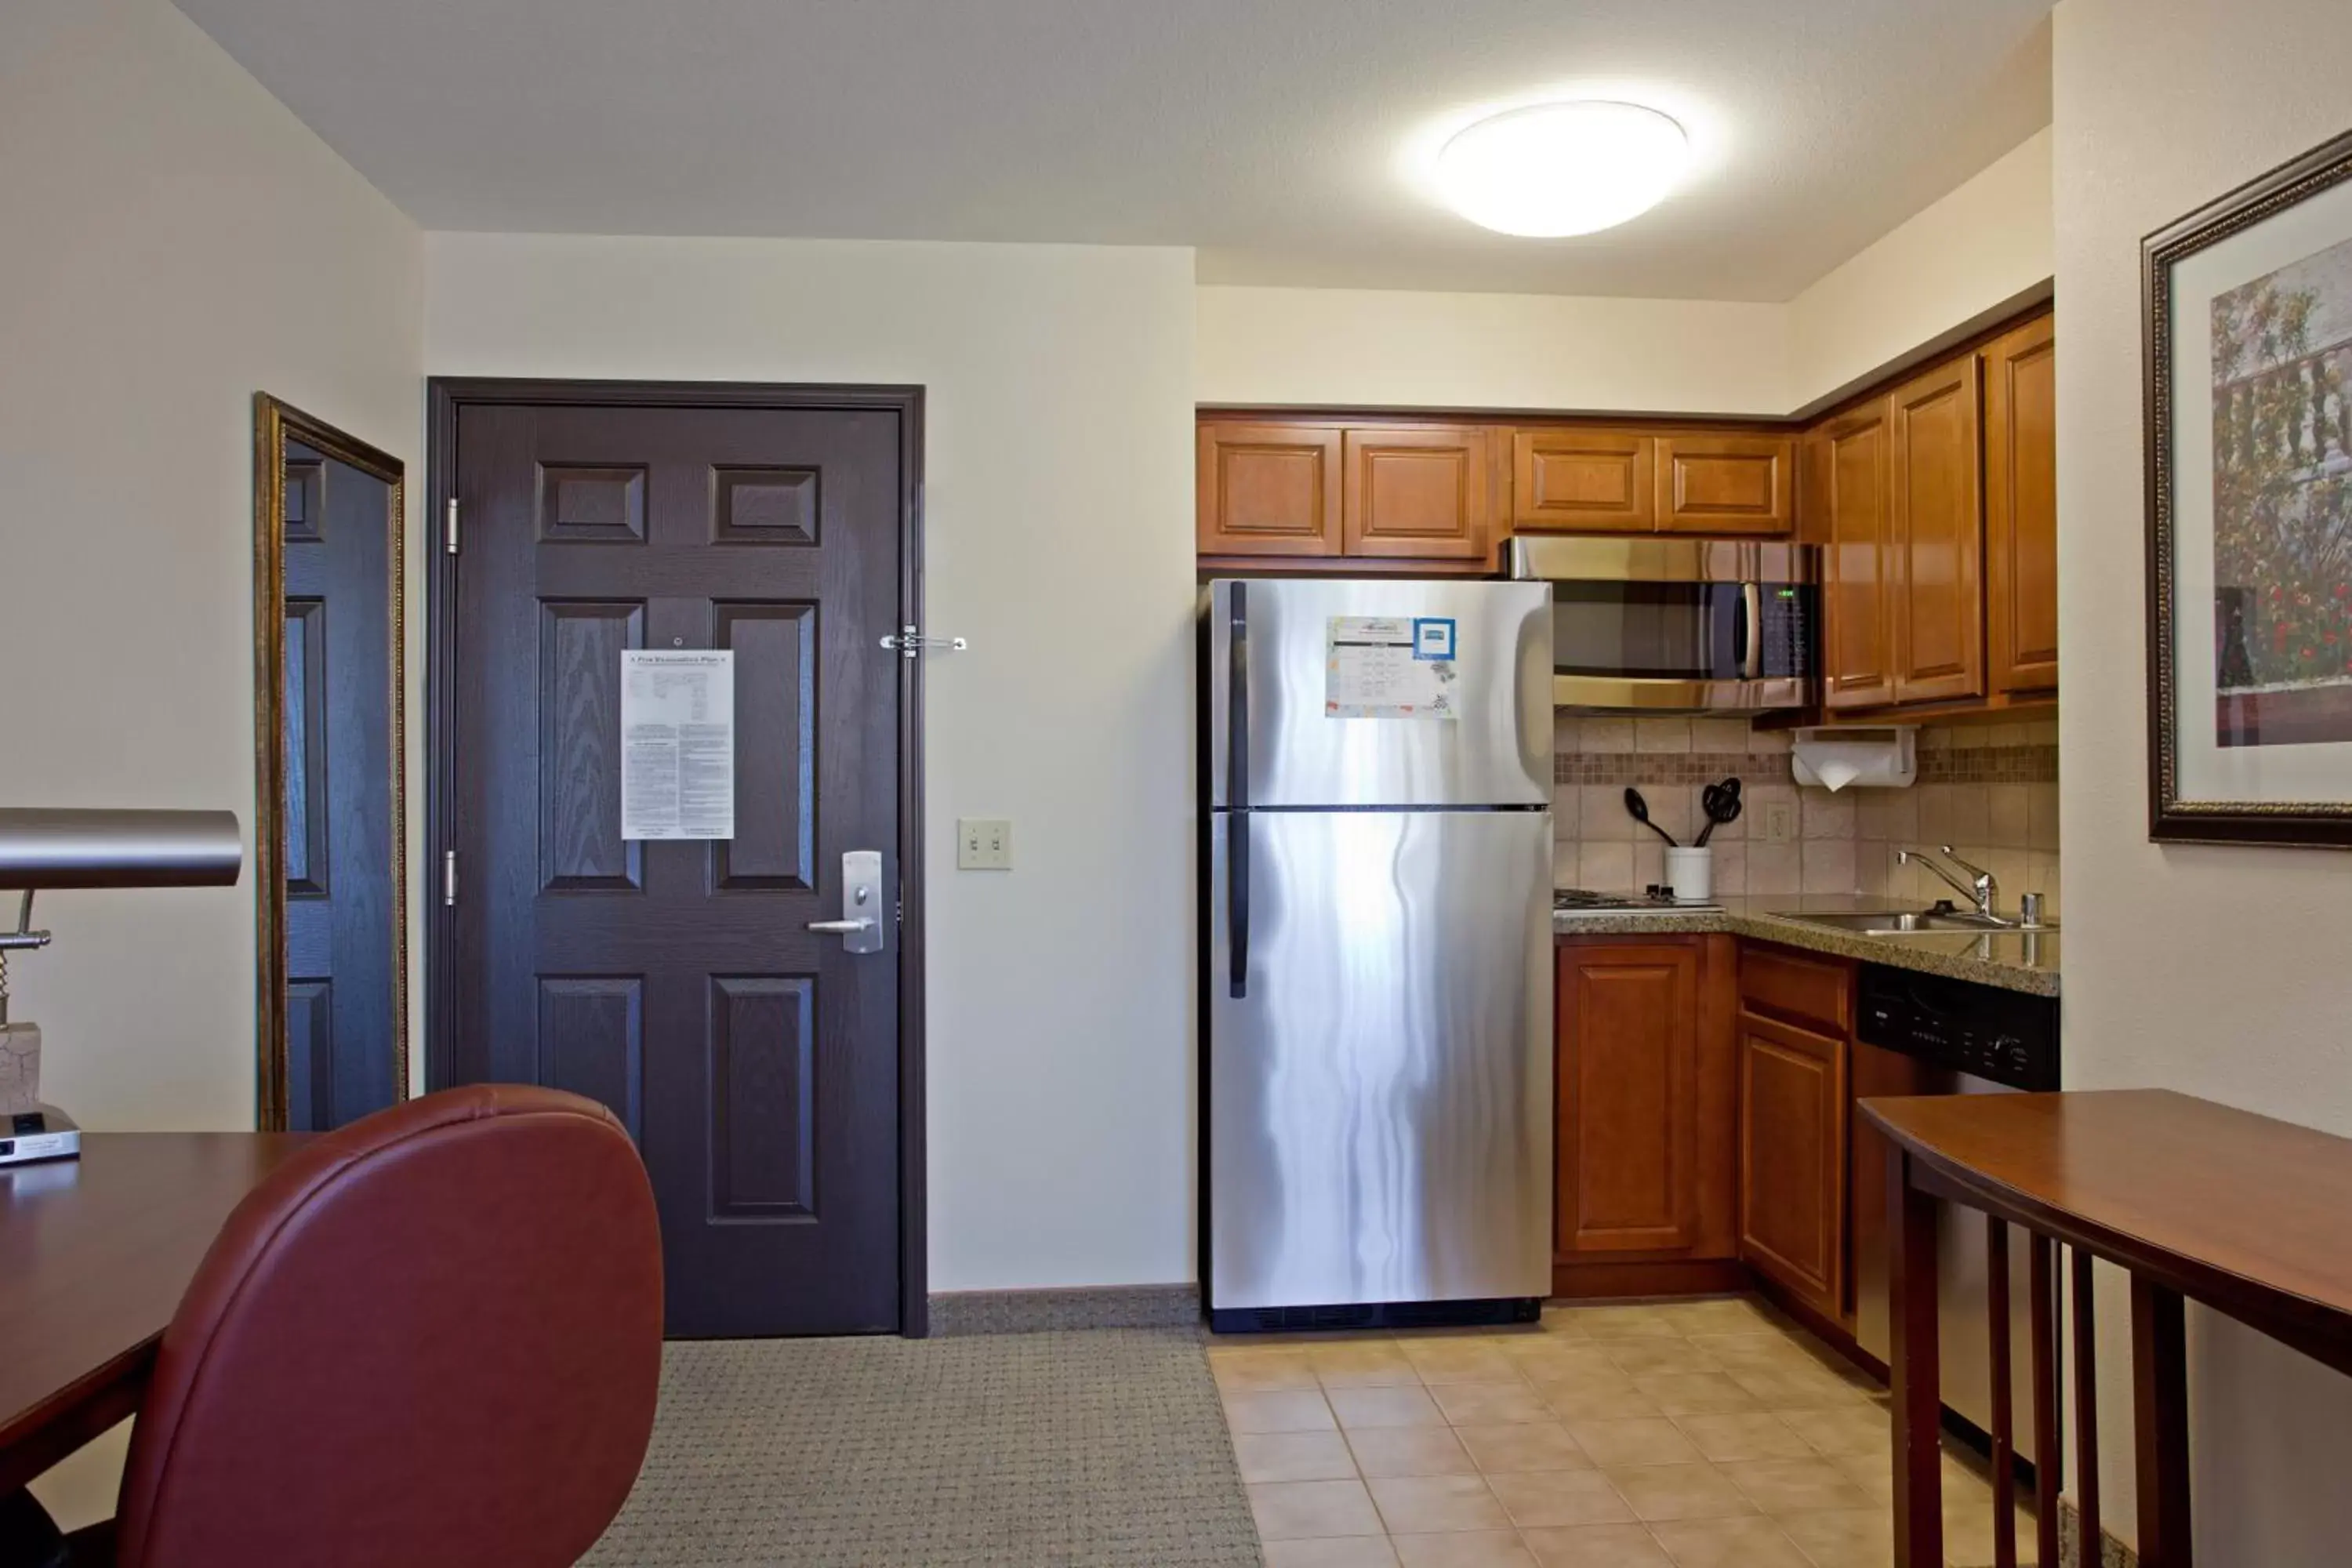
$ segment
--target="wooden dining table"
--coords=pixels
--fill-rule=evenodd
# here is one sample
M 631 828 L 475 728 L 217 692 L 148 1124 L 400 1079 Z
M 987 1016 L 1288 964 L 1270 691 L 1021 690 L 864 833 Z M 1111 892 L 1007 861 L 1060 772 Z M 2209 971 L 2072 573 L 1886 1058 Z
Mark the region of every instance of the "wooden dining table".
M 2026 1232 L 2029 1258 L 2031 1420 L 2036 1446 L 2038 1561 L 2058 1560 L 2060 1369 L 2057 1247 L 2072 1253 L 2073 1502 L 2081 1540 L 2102 1539 L 2094 1258 L 2128 1275 L 2132 1431 L 2138 1561 L 2147 1568 L 2189 1568 L 2193 1557 L 2184 1307 L 2189 1300 L 2252 1327 L 2336 1370 L 2352 1375 L 2352 1141 L 2172 1091 L 2136 1089 L 1864 1100 L 1861 1113 L 1887 1139 L 1895 1568 L 1942 1568 L 1937 1206 L 1954 1203 L 1986 1215 L 1989 1298 L 2010 1300 L 2008 1226 Z M 2011 1498 L 2011 1312 L 1989 1312 L 1995 1568 L 2020 1563 Z
M 312 1136 L 295 1133 L 84 1133 L 80 1159 L 0 1167 L 0 1497 L 13 1491 L 75 1449 L 137 1411 L 164 1330 L 208 1247 L 237 1202 Z

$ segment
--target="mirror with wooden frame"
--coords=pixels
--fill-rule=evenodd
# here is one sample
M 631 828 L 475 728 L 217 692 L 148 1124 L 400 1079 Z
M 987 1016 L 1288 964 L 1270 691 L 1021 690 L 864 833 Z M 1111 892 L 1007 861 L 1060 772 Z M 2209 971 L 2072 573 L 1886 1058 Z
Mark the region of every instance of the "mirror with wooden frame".
M 408 1088 L 405 824 L 404 755 L 404 468 L 400 461 L 263 393 L 255 395 L 255 610 L 257 745 L 257 1125 L 266 1130 L 318 1131 L 338 1126 L 404 1098 Z

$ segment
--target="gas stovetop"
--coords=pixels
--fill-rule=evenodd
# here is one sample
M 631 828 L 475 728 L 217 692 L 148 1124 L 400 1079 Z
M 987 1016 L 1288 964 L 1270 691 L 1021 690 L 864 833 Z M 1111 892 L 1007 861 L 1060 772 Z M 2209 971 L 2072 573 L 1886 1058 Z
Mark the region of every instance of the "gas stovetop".
M 1640 892 L 1605 892 L 1571 889 L 1555 889 L 1554 913 L 1574 917 L 1649 912 L 1663 913 L 1722 910 L 1722 905 L 1707 900 L 1685 901 L 1675 899 L 1668 889 L 1654 885 Z

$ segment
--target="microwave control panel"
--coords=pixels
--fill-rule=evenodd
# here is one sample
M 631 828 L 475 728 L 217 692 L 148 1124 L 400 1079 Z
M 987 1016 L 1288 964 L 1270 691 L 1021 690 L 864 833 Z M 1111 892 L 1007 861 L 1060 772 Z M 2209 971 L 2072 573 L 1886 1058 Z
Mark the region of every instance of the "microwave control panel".
M 1761 675 L 1766 678 L 1807 678 L 1812 674 L 1818 589 L 1810 584 L 1764 584 L 1759 596 L 1760 626 L 1758 629 Z

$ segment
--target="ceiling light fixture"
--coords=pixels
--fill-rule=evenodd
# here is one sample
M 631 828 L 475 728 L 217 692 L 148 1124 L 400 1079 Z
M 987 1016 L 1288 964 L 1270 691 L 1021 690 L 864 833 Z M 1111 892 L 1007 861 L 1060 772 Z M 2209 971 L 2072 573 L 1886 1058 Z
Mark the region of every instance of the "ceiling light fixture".
M 1447 142 L 1437 156 L 1434 173 L 1438 190 L 1453 210 L 1473 222 L 1505 234 L 1532 237 L 1559 237 L 1591 233 L 1620 225 L 1649 209 L 1668 195 L 1691 161 L 1690 143 L 1681 125 L 1663 113 L 1626 101 L 1584 100 L 1542 104 L 1500 113 L 1472 124 Z

